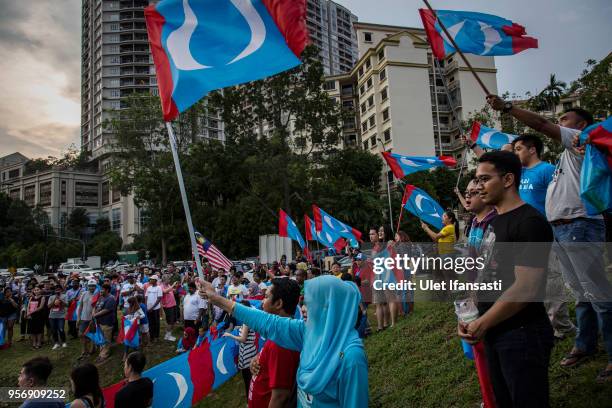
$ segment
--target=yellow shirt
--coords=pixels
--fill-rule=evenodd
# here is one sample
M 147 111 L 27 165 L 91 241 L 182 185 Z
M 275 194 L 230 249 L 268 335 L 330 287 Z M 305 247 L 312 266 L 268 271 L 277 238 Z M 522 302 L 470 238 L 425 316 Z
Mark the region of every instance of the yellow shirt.
M 446 254 L 454 252 L 454 243 L 456 242 L 455 233 L 455 228 L 453 224 L 447 225 L 442 228 L 439 233 L 442 235 L 438 240 L 438 254 Z

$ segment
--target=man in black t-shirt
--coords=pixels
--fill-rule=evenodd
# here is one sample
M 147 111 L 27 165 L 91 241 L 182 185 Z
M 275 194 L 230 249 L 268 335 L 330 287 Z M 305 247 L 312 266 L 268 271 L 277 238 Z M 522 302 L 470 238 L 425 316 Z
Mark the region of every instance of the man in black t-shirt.
M 480 341 L 484 341 L 491 380 L 498 407 L 549 407 L 548 368 L 553 341 L 553 332 L 542 301 L 545 291 L 548 255 L 553 236 L 551 228 L 544 217 L 535 209 L 521 200 L 518 191 L 521 175 L 521 164 L 517 156 L 510 152 L 494 151 L 483 155 L 479 160 L 476 176 L 479 195 L 486 204 L 494 206 L 498 214 L 491 223 L 492 233 L 482 239 L 491 255 L 486 274 L 490 274 L 492 280 L 502 280 L 502 291 L 494 302 L 479 301 L 478 306 L 480 317 L 469 323 L 459 323 L 458 335 L 473 344 Z
M 154 385 L 150 378 L 140 377 L 146 364 L 146 359 L 143 352 L 133 352 L 128 355 L 124 364 L 124 374 L 127 380 L 126 385 L 115 394 L 114 408 L 146 408 L 151 406 L 153 397 L 153 389 Z

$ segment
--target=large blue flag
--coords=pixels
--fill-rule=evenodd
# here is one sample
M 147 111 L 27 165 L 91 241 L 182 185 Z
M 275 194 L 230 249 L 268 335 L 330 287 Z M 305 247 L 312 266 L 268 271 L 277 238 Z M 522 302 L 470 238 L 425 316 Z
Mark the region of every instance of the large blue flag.
M 486 56 L 493 56 L 512 55 L 529 48 L 539 48 L 537 39 L 525 36 L 526 32 L 524 27 L 507 19 L 493 15 L 474 12 L 447 10 L 436 10 L 434 14 L 431 10 L 419 9 L 428 39 L 434 54 L 439 60 L 456 51 L 436 17 L 440 20 L 462 52 Z
M 150 44 L 155 64 L 164 118 L 168 122 L 198 101 L 210 91 L 259 79 L 279 73 L 299 65 L 299 57 L 307 41 L 304 0 L 163 0 L 146 8 L 145 15 Z
M 518 136 L 510 134 L 507 134 L 493 128 L 486 127 L 478 122 L 474 122 L 472 126 L 471 135 L 471 140 L 479 146 L 483 148 L 498 150 L 502 148 L 506 144 L 510 144 Z
M 405 209 L 425 222 L 439 229 L 443 228 L 442 218 L 444 211 L 441 206 L 424 191 L 412 185 L 407 185 L 405 189 L 404 198 L 402 203 Z
M 335 234 L 341 237 L 346 238 L 352 247 L 358 247 L 362 234 L 359 230 L 335 218 L 317 206 L 313 204 L 313 213 L 315 224 L 316 232 L 323 232 L 327 235 L 333 238 Z
M 383 157 L 386 161 L 396 178 L 401 179 L 410 174 L 436 167 L 454 167 L 456 164 L 456 160 L 449 156 L 430 157 L 414 156 L 408 156 L 386 152 L 382 152 Z

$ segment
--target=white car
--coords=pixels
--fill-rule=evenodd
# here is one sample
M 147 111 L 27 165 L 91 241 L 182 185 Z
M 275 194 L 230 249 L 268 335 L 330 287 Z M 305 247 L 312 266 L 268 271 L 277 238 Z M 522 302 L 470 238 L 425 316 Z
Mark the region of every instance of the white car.
M 99 276 L 99 273 L 97 272 L 87 271 L 84 271 L 80 272 L 80 277 L 88 281 L 92 279 L 97 281 Z
M 9 269 L 0 269 L 0 277 L 3 278 L 8 278 L 12 275 L 11 274 L 8 270 Z
M 75 272 L 81 275 L 83 271 L 84 272 L 93 272 L 98 274 L 102 273 L 102 271 L 98 269 L 94 269 L 89 266 L 90 265 L 84 264 L 68 264 L 63 267 L 62 272 L 66 275 L 70 275 L 70 274 Z
M 29 268 L 18 268 L 16 273 L 17 275 L 26 276 L 34 275 L 35 271 L 33 269 Z

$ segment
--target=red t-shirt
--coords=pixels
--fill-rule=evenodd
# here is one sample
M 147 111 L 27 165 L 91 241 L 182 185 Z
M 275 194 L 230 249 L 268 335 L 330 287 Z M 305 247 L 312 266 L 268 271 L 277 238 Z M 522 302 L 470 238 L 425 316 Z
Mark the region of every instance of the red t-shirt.
M 261 352 L 259 358 L 260 369 L 258 374 L 252 378 L 249 389 L 248 408 L 267 408 L 270 402 L 273 389 L 285 389 L 292 390 L 296 382 L 296 374 L 299 363 L 300 353 L 296 351 L 289 350 L 281 347 L 272 341 L 268 339 Z

